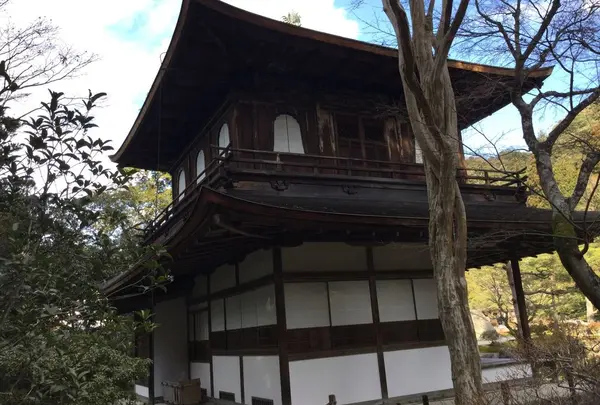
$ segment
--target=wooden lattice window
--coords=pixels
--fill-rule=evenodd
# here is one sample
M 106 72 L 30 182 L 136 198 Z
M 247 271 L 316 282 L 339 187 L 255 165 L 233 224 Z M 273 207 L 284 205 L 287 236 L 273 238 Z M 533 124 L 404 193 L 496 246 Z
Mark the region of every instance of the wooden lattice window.
M 235 402 L 235 394 L 230 392 L 220 391 L 219 392 L 219 399 L 229 401 Z
M 274 401 L 270 399 L 268 399 L 257 397 L 252 397 L 251 401 L 251 405 L 274 405 Z

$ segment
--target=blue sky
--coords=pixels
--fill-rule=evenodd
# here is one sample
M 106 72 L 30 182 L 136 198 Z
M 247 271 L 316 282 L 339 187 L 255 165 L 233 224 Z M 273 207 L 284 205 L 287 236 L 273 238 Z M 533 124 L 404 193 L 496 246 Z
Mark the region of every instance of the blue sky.
M 63 91 L 69 94 L 84 94 L 89 89 L 107 92 L 109 97 L 96 119 L 100 129 L 118 147 L 127 134 L 152 83 L 160 64 L 161 56 L 166 50 L 179 12 L 181 0 L 105 0 L 98 2 L 75 0 L 14 0 L 9 9 L 9 14 L 16 25 L 23 24 L 38 16 L 49 18 L 60 28 L 64 41 L 77 49 L 95 53 L 100 59 L 85 70 L 81 76 L 70 81 L 54 85 L 53 89 Z M 351 0 L 226 0 L 232 5 L 276 19 L 292 10 L 299 12 L 305 27 L 361 40 L 369 40 L 368 29 L 360 20 L 372 21 L 374 13 L 380 12 L 379 0 L 367 0 L 371 6 L 360 8 L 356 14 L 347 11 Z M 508 107 L 479 123 L 477 127 L 491 139 L 499 140 L 502 147 L 523 146 L 518 115 L 512 107 Z M 485 145 L 477 131 L 471 131 L 463 135 L 469 146 L 479 149 Z M 551 114 L 539 117 L 539 129 L 547 129 L 557 118 Z M 85 11 L 86 18 L 73 18 L 72 12 Z M 559 81 L 551 79 L 548 84 L 556 85 Z M 32 15 L 31 10 L 36 10 L 37 16 Z

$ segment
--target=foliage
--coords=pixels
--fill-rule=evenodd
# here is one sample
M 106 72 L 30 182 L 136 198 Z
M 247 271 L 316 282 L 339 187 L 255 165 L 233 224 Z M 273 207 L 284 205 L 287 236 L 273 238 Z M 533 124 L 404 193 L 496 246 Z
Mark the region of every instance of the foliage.
M 8 19 L 0 29 L 0 106 L 5 106 L 8 100 L 25 97 L 32 88 L 46 86 L 74 76 L 96 59 L 93 54 L 78 51 L 59 40 L 59 29 L 48 20 L 43 18 L 38 18 L 25 26 L 16 26 Z M 0 1 L 0 14 L 6 13 L 6 7 L 9 1 Z
M 515 385 L 504 391 L 505 402 L 517 405 L 543 404 L 548 405 L 590 405 L 598 403 L 600 396 L 600 360 L 595 336 L 591 336 L 589 332 L 578 327 L 564 323 L 559 323 L 544 335 L 535 339 L 528 346 L 517 346 L 510 352 L 515 359 L 533 367 L 537 371 L 526 380 L 514 381 L 518 378 L 526 377 L 525 369 L 516 371 L 503 377 L 513 380 L 508 384 Z M 541 402 L 531 402 L 534 397 Z
M 538 321 L 565 319 L 585 319 L 586 309 L 584 296 L 578 291 L 574 282 L 564 268 L 558 254 L 543 254 L 535 258 L 526 258 L 520 262 L 528 311 L 530 318 L 539 317 Z M 600 104 L 594 103 L 580 114 L 573 122 L 563 138 L 555 145 L 552 157 L 555 176 L 562 192 L 568 194 L 572 193 L 586 150 L 600 142 Z M 509 329 L 514 327 L 514 323 L 509 320 L 512 316 L 512 295 L 503 265 L 499 265 L 470 271 L 467 277 L 469 283 L 470 301 L 473 308 L 484 311 L 489 314 L 498 314 Z M 549 202 L 544 196 L 535 167 L 535 160 L 532 153 L 508 150 L 500 152 L 497 156 L 486 157 L 480 156 L 470 158 L 466 160 L 468 168 L 496 169 L 506 171 L 514 171 L 527 168 L 526 173 L 528 177 L 526 184 L 530 192 L 527 205 L 539 208 L 550 208 Z M 600 210 L 600 196 L 594 190 L 594 184 L 590 183 L 577 208 L 581 210 Z M 597 273 L 600 269 L 600 243 L 591 243 L 584 257 Z M 595 174 L 595 181 L 599 176 Z
M 297 26 L 301 26 L 301 15 L 297 12 L 292 10 L 292 11 L 287 13 L 286 15 L 282 16 L 282 21 L 289 24 Z
M 108 278 L 125 270 L 145 252 L 132 250 L 132 244 L 123 245 L 113 232 L 120 219 L 108 225 L 104 212 L 98 209 L 98 202 L 112 192 L 117 193 L 128 178 L 102 161 L 103 155 L 112 149 L 109 143 L 90 134 L 95 125 L 91 112 L 103 94 L 90 94 L 80 105 L 64 103 L 62 93 L 50 92 L 50 100 L 42 105 L 42 114 L 21 122 L 21 128 L 5 125 L 1 133 L 0 166 L 0 286 L 0 371 L 0 404 L 108 404 L 130 396 L 132 381 L 148 374 L 147 360 L 132 358 L 133 333 L 136 328 L 146 330 L 153 327 L 149 322 L 135 324 L 131 318 L 117 315 L 106 298 L 99 292 L 99 285 Z M 124 223 L 121 230 L 129 229 Z

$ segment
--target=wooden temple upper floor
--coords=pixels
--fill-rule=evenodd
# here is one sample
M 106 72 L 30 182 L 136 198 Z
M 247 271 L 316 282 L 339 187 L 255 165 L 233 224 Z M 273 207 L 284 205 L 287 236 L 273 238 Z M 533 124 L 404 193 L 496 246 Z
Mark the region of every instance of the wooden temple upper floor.
M 174 204 L 183 201 L 193 188 L 203 185 L 217 188 L 228 185 L 214 181 L 225 174 L 238 176 L 232 181 L 263 182 L 283 181 L 300 178 L 319 184 L 326 182 L 338 186 L 350 183 L 375 186 L 381 184 L 419 183 L 424 186 L 424 177 L 422 157 L 409 124 L 402 115 L 377 111 L 383 106 L 368 99 L 329 98 L 328 102 L 303 103 L 264 101 L 257 97 L 253 100 L 231 102 L 216 115 L 183 152 L 172 170 Z M 510 188 L 513 196 L 521 183 L 520 173 L 502 173 L 489 170 L 466 170 L 456 174 L 466 184 L 478 184 L 496 188 Z

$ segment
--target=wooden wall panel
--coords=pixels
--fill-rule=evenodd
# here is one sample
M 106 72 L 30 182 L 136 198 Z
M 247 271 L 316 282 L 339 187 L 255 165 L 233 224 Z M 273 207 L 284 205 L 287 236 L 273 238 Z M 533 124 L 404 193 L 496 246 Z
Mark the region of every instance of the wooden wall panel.
M 415 144 L 414 135 L 411 128 L 410 123 L 406 122 L 401 122 L 397 117 L 397 128 L 399 129 L 398 134 L 400 141 L 400 161 L 408 163 L 415 163 Z
M 332 340 L 332 349 L 345 349 L 367 347 L 374 347 L 376 344 L 376 330 L 374 324 L 365 324 L 363 325 L 353 325 L 335 326 L 331 328 Z
M 380 323 L 380 331 L 383 345 L 419 342 L 418 325 L 417 321 L 396 321 L 394 322 L 384 322 Z
M 331 332 L 330 327 L 316 327 L 296 329 L 288 329 L 288 349 L 291 354 L 313 352 L 327 350 L 331 350 Z
M 235 135 L 237 142 L 237 148 L 246 149 L 253 149 L 254 145 L 254 122 L 253 105 L 249 103 L 240 103 L 236 105 L 233 122 Z
M 419 340 L 428 342 L 435 341 L 441 341 L 445 339 L 443 329 L 441 323 L 439 319 L 429 319 L 425 320 L 418 320 L 418 328 Z
M 195 362 L 201 362 L 206 363 L 210 362 L 211 354 L 211 349 L 209 341 L 194 341 L 189 343 L 188 347 L 190 351 L 189 357 L 190 361 Z
M 401 156 L 401 149 L 399 133 L 397 126 L 397 121 L 396 117 L 386 117 L 384 124 L 384 133 L 386 141 L 387 141 L 390 160 L 394 162 L 398 162 L 402 161 Z
M 337 156 L 335 133 L 334 129 L 333 116 L 330 111 L 324 109 L 317 103 L 315 111 L 318 130 L 316 135 L 318 140 L 320 154 L 327 156 Z
M 270 104 L 260 103 L 255 103 L 255 117 L 256 123 L 255 127 L 257 131 L 254 138 L 254 149 L 269 151 L 273 151 L 274 133 L 274 129 L 273 125 L 276 115 L 276 107 Z

